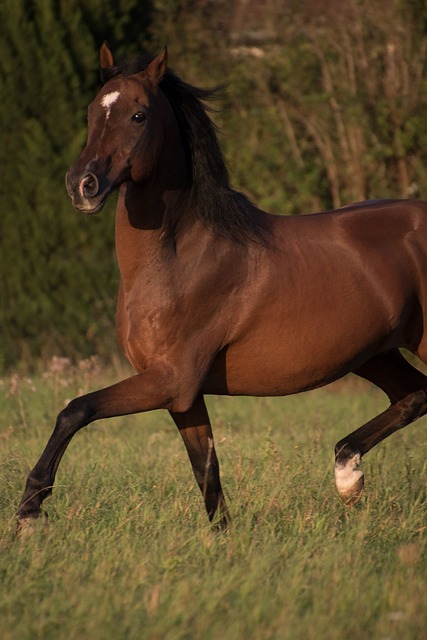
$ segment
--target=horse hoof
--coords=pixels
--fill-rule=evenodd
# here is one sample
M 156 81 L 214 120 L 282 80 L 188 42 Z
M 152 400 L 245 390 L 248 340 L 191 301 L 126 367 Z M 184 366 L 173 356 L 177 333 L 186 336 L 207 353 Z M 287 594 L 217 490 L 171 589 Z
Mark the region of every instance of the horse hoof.
M 357 503 L 361 496 L 364 488 L 364 472 L 360 469 L 361 459 L 359 452 L 343 463 L 336 463 L 335 468 L 335 480 L 338 493 L 341 500 L 345 506 L 350 507 Z
M 229 531 L 230 526 L 230 522 L 229 518 L 223 517 L 221 519 L 213 524 L 212 527 L 213 532 L 218 533 L 224 533 L 228 531 Z
M 48 516 L 46 512 L 42 511 L 38 516 L 27 516 L 25 517 L 17 516 L 16 521 L 16 534 L 19 539 L 24 539 L 28 538 L 32 536 L 43 527 L 46 531 L 48 528 Z

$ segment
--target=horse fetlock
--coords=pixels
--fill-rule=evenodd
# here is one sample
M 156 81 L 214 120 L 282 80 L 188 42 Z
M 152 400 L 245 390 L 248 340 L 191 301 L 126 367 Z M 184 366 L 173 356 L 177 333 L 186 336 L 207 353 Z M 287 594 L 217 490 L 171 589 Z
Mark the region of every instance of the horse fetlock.
M 360 499 L 364 486 L 364 472 L 360 469 L 361 461 L 361 454 L 357 452 L 345 458 L 341 456 L 337 457 L 335 464 L 335 480 L 338 493 L 341 500 L 347 506 L 352 506 Z
M 43 528 L 46 532 L 48 528 L 48 514 L 44 511 L 40 510 L 36 512 L 27 513 L 24 515 L 17 514 L 16 519 L 16 534 L 19 539 L 25 539 L 30 537 Z

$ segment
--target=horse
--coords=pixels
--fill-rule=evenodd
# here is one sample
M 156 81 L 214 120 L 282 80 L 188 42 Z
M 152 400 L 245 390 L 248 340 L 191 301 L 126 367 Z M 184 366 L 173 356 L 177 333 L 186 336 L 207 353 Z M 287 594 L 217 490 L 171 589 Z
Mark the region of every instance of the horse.
M 19 530 L 30 526 L 44 513 L 41 502 L 51 493 L 60 460 L 73 436 L 83 427 L 99 419 L 161 409 L 168 410 L 181 435 L 210 521 L 223 529 L 229 522 L 205 395 L 282 396 L 320 387 L 352 372 L 380 388 L 389 397 L 390 407 L 339 441 L 335 448 L 335 478 L 338 494 L 345 505 L 352 506 L 360 498 L 364 485 L 361 458 L 381 441 L 427 413 L 427 377 L 404 358 L 402 347 L 427 362 L 427 202 L 403 200 L 378 200 L 354 204 L 341 209 L 298 216 L 280 216 L 263 212 L 232 187 L 209 110 L 217 91 L 188 85 L 168 68 L 166 47 L 155 57 L 142 56 L 117 65 L 106 42 L 100 49 L 102 87 L 88 109 L 88 138 L 86 146 L 66 175 L 66 188 L 76 210 L 91 215 L 100 212 L 111 192 L 118 190 L 116 214 L 116 249 L 120 275 L 117 309 L 117 339 L 135 374 L 106 388 L 75 398 L 59 413 L 54 430 L 38 462 L 29 474 L 16 516 Z

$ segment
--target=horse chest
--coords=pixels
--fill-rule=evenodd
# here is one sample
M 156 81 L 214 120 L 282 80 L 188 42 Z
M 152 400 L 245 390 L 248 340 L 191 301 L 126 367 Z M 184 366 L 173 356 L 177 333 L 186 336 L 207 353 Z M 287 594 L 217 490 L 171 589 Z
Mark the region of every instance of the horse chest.
M 177 306 L 175 301 L 169 297 L 159 297 L 158 293 L 150 292 L 149 286 L 146 291 L 141 292 L 136 296 L 134 291 L 127 295 L 122 291 L 120 291 L 117 312 L 117 334 L 119 342 L 127 358 L 134 368 L 138 370 L 144 370 L 155 357 L 166 355 L 175 343 L 174 318 L 177 312 Z

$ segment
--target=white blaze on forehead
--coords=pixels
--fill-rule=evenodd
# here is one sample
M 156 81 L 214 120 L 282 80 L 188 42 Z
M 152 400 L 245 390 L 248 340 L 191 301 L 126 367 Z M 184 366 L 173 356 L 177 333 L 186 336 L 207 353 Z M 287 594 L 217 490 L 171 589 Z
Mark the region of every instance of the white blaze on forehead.
M 118 91 L 114 91 L 104 95 L 101 101 L 101 105 L 105 108 L 106 112 L 106 118 L 108 119 L 111 110 L 111 106 L 115 103 L 118 98 L 120 94 L 120 92 Z

